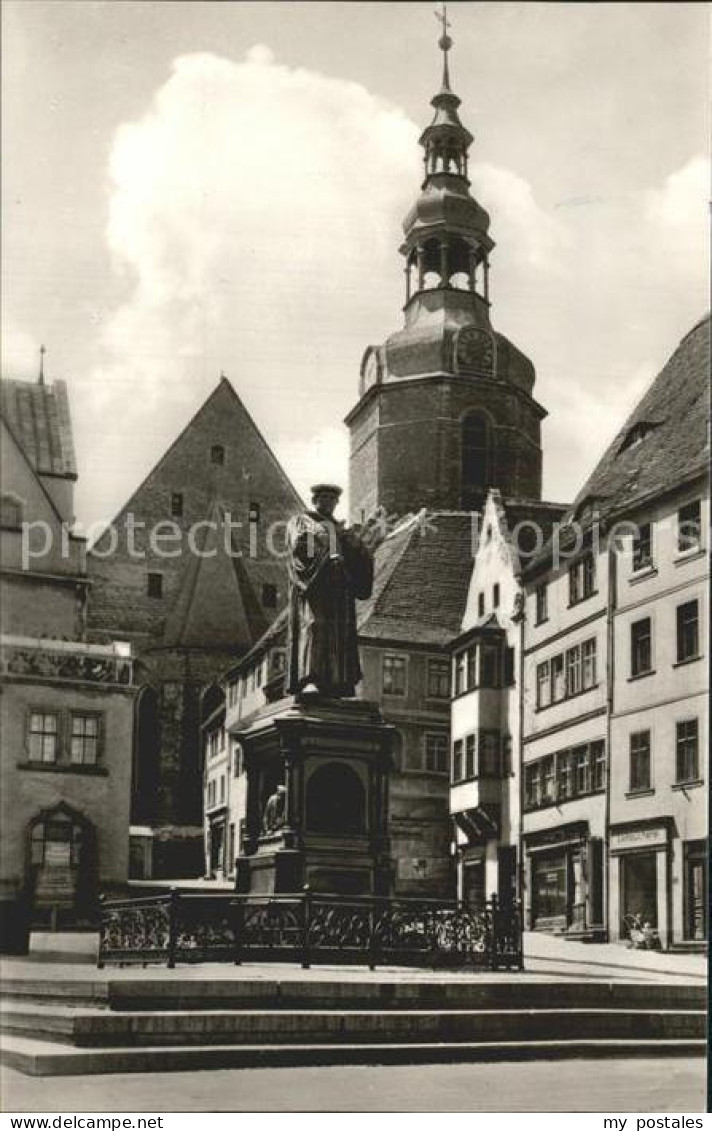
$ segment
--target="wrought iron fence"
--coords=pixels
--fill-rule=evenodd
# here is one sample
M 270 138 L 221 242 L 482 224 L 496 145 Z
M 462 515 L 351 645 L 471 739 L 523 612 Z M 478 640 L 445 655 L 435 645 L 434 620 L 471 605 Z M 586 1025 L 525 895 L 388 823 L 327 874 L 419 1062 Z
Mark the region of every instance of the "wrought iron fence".
M 367 964 L 371 969 L 385 965 L 408 965 L 440 967 L 523 968 L 521 908 L 516 901 L 498 902 L 496 897 L 477 907 L 458 901 L 447 902 L 389 897 L 351 897 L 305 891 L 292 894 L 258 895 L 208 894 L 173 891 L 169 894 L 116 901 L 102 900 L 99 963 L 164 963 L 171 969 L 177 962 L 244 961 L 298 961 L 305 968 L 318 963 Z

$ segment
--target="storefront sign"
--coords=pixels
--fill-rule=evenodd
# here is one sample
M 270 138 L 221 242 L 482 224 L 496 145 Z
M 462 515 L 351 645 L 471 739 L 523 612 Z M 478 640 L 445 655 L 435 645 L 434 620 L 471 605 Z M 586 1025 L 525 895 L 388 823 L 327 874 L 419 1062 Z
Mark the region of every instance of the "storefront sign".
M 666 825 L 658 825 L 649 827 L 610 832 L 610 852 L 621 852 L 639 849 L 666 848 L 668 844 L 668 831 Z

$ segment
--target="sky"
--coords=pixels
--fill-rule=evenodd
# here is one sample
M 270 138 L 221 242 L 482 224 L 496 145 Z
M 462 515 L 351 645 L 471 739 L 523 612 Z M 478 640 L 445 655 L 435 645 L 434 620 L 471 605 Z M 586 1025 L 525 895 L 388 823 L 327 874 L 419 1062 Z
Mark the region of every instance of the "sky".
M 316 479 L 347 483 L 348 436 L 341 420 L 357 400 L 359 366 L 364 350 L 402 326 L 401 222 L 419 191 L 422 169 L 418 135 L 430 119 L 441 70 L 433 3 L 173 2 L 163 0 L 4 0 L 2 48 L 2 312 L 3 376 L 32 380 L 37 374 L 39 345 L 46 344 L 46 377 L 68 382 L 79 466 L 77 517 L 84 528 L 110 520 L 225 372 L 302 494 Z M 708 306 L 707 215 L 709 190 L 707 56 L 709 11 L 705 3 L 451 3 L 451 83 L 462 100 L 461 118 L 475 136 L 471 157 L 472 192 L 492 217 L 491 321 L 533 359 L 537 372 L 535 396 L 550 412 L 543 426 L 545 499 L 570 501 L 650 380 Z

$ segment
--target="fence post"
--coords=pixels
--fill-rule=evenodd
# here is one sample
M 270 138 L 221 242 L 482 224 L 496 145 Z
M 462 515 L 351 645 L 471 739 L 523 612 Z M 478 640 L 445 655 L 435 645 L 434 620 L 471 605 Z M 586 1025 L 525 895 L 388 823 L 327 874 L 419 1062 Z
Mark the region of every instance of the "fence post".
M 104 944 L 105 900 L 105 894 L 101 893 L 99 897 L 99 942 L 97 954 L 97 969 L 104 969 L 103 953 Z
M 371 897 L 369 913 L 369 969 L 373 972 L 376 968 L 376 935 L 377 913 L 377 905 L 376 901 L 378 897 Z
M 167 961 L 167 968 L 174 969 L 176 964 L 177 934 L 178 920 L 178 908 L 179 892 L 175 887 L 171 887 L 169 897 L 169 931 Z
M 242 962 L 243 937 L 244 923 L 244 914 L 245 908 L 242 900 L 236 900 L 231 902 L 231 906 L 233 910 L 234 952 L 233 964 L 239 966 Z
M 491 920 L 490 943 L 490 968 L 494 971 L 497 967 L 497 947 L 498 933 L 500 928 L 497 893 L 492 893 L 491 898 Z
M 303 932 L 302 961 L 301 965 L 303 969 L 310 969 L 310 945 L 309 940 L 311 920 L 311 896 L 309 884 L 303 885 Z

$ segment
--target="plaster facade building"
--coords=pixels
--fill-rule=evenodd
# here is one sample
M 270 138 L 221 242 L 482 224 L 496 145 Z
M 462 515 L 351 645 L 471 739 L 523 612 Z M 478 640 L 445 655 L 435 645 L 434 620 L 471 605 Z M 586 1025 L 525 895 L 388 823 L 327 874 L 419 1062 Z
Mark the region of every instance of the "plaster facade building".
M 708 478 L 708 421 L 709 319 L 704 319 L 688 333 L 617 435 L 563 521 L 558 552 L 553 540 L 525 572 L 524 727 L 522 742 L 524 895 L 528 926 L 596 937 L 626 938 L 632 915 L 656 928 L 663 946 L 700 944 L 707 934 L 707 762 L 708 674 L 703 625 L 707 623 L 709 499 Z
M 77 475 L 66 387 L 63 382 L 46 383 L 42 376 L 39 382 L 1 381 L 2 483 L 0 526 L 0 606 L 2 610 L 0 720 L 2 739 L 2 839 L 0 889 L 3 917 L 2 949 L 25 950 L 29 925 L 52 921 L 66 924 L 90 922 L 95 914 L 98 892 L 126 884 L 128 869 L 128 837 L 134 690 L 130 647 L 124 642 L 86 643 L 85 628 L 89 585 L 84 541 L 73 533 L 73 495 Z
M 161 878 L 199 876 L 203 871 L 203 770 L 200 728 L 202 693 L 238 657 L 246 653 L 267 628 L 286 600 L 286 575 L 280 558 L 271 551 L 270 536 L 301 504 L 297 494 L 228 380 L 224 378 L 135 492 L 87 556 L 92 588 L 88 627 L 90 639 L 101 642 L 117 634 L 131 642 L 137 657 L 138 694 L 135 730 L 132 813 L 132 857 L 136 876 Z

